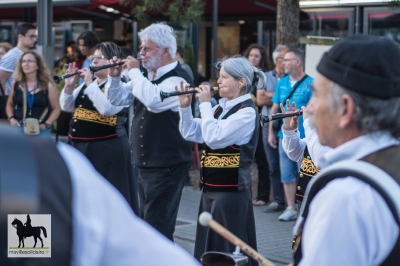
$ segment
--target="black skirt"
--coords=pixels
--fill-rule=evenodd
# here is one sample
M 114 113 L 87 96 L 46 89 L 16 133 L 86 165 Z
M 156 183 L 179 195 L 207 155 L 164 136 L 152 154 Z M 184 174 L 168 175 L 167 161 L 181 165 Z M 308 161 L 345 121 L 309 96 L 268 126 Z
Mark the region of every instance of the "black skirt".
M 204 191 L 202 194 L 199 210 L 199 215 L 205 211 L 210 212 L 215 220 L 235 235 L 254 249 L 257 250 L 255 223 L 250 189 L 239 192 L 216 192 Z M 210 228 L 208 227 L 204 227 L 198 223 L 197 226 L 195 246 L 194 254 L 195 258 L 199 260 L 204 252 L 211 251 L 226 252 L 231 253 L 235 251 L 235 246 Z M 249 258 L 248 266 L 257 266 L 258 262 Z
M 123 135 L 124 136 L 109 139 L 89 141 L 74 141 L 70 140 L 70 144 L 83 153 L 93 165 L 95 169 L 113 185 L 114 185 L 125 198 L 133 209 L 135 203 L 131 202 L 133 198 L 132 192 L 133 172 L 133 167 L 131 163 L 130 157 L 129 142 L 127 136 Z

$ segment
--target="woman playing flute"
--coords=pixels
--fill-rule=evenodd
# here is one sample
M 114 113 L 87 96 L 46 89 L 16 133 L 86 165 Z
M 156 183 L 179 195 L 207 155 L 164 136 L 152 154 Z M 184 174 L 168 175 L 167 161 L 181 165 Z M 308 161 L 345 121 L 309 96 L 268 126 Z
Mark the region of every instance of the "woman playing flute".
M 201 170 L 200 185 L 203 191 L 199 209 L 199 214 L 205 211 L 210 212 L 215 220 L 256 250 L 256 238 L 254 218 L 250 188 L 251 182 L 250 165 L 253 160 L 257 144 L 259 125 L 254 104 L 249 93 L 254 84 L 258 89 L 264 88 L 265 82 L 265 76 L 262 71 L 250 65 L 249 61 L 244 57 L 231 57 L 218 62 L 217 66 L 220 70 L 220 76 L 218 80 L 220 97 L 219 104 L 212 109 L 210 101 L 211 95 L 209 86 L 203 85 L 194 89 L 199 92 L 195 96 L 200 102 L 200 108 L 201 118 L 193 118 L 190 106 L 192 94 L 179 95 L 181 120 L 180 125 L 180 131 L 183 137 L 187 140 L 206 144 L 201 161 Z M 217 233 L 208 228 L 198 225 L 197 229 L 194 255 L 198 260 L 205 251 L 233 252 L 234 246 Z M 256 261 L 250 260 L 247 265 L 258 265 Z M 184 89 L 181 83 L 181 90 L 189 90 L 187 85 Z
M 105 87 L 107 80 L 109 69 L 103 69 L 96 72 L 94 81 L 92 74 L 89 69 L 86 68 L 79 70 L 85 82 L 75 89 L 77 75 L 65 79 L 65 86 L 60 97 L 61 108 L 65 111 L 73 112 L 73 116 L 70 123 L 69 140 L 70 144 L 79 150 L 90 160 L 97 171 L 101 174 L 112 184 L 116 187 L 131 205 L 135 209 L 133 204 L 137 204 L 134 199 L 131 190 L 132 166 L 130 160 L 130 155 L 129 144 L 125 124 L 128 114 L 128 106 L 115 106 L 110 103 L 107 96 L 107 90 Z M 121 58 L 122 54 L 119 46 L 111 42 L 105 42 L 96 45 L 94 54 L 91 58 L 93 67 L 99 66 L 107 64 L 107 60 L 111 59 L 114 56 Z M 67 73 L 73 73 L 77 71 L 75 63 L 71 63 L 67 69 Z

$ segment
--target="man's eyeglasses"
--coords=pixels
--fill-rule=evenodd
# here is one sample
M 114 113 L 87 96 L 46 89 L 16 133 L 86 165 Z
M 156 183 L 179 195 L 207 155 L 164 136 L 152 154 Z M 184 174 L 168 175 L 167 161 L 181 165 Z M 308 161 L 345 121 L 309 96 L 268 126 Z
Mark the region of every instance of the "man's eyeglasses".
M 33 39 L 37 40 L 38 38 L 38 36 L 36 35 L 30 35 L 25 37 L 28 37 L 33 40 Z
M 155 49 L 159 48 L 160 47 L 155 47 L 153 48 L 145 46 L 141 47 L 139 47 L 139 51 L 143 51 L 142 50 L 145 52 L 149 52 Z
M 105 59 L 105 56 L 103 55 L 96 55 L 98 56 L 93 55 L 88 58 L 92 61 L 95 59 L 100 60 Z
M 37 62 L 34 60 L 28 59 L 26 60 L 22 60 L 21 63 L 24 64 L 26 63 L 29 64 Z
M 294 60 L 299 60 L 294 58 L 292 59 L 283 59 L 284 62 L 288 62 Z

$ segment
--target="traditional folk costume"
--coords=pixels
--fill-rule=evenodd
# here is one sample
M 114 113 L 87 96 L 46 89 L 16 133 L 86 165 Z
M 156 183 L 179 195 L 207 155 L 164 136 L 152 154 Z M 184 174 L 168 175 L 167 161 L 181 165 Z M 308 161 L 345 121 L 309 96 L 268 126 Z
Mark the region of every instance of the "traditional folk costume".
M 193 143 L 186 141 L 179 132 L 179 115 L 178 110 L 179 100 L 176 96 L 161 101 L 160 92 L 173 91 L 176 85 L 182 81 L 186 83 L 193 84 L 189 76 L 179 63 L 176 61 L 158 68 L 155 77 L 150 71 L 147 78 L 138 68 L 131 68 L 128 73 L 131 81 L 125 84 L 121 82 L 119 78 L 110 77 L 109 100 L 116 105 L 134 104 L 134 116 L 132 122 L 131 137 L 132 163 L 139 168 L 138 186 L 140 203 L 140 216 L 147 222 L 172 241 L 182 190 L 187 179 L 192 161 L 192 149 Z
M 313 179 L 303 204 L 302 211 L 294 228 L 294 232 L 301 241 L 296 252 L 294 265 L 309 265 L 313 263 L 328 265 L 357 265 L 397 265 L 399 261 L 400 245 L 398 202 L 398 195 L 390 196 L 392 192 L 383 186 L 390 178 L 396 182 L 392 186 L 400 185 L 400 176 L 397 165 L 400 158 L 400 150 L 399 141 L 391 136 L 388 132 L 374 132 L 354 139 L 326 154 L 323 161 L 324 170 Z M 378 167 L 389 175 L 385 178 L 381 173 L 377 173 L 370 170 L 366 173 L 362 173 L 363 168 L 351 170 L 346 170 L 345 160 L 354 160 L 346 163 L 351 169 L 356 160 L 363 161 Z M 334 239 L 339 236 L 343 241 L 329 241 L 325 243 L 315 242 L 316 238 L 311 236 L 315 233 L 315 227 L 318 233 L 328 239 Z M 335 209 L 335 217 L 331 208 L 336 204 L 340 205 L 340 209 Z M 344 251 L 348 252 L 343 256 L 336 257 L 336 254 L 343 254 Z M 323 214 L 315 216 L 317 212 Z M 333 169 L 334 164 L 339 165 Z M 353 197 L 356 193 L 359 197 Z
M 214 219 L 253 248 L 257 250 L 254 216 L 250 189 L 251 179 L 250 166 L 254 157 L 258 135 L 258 125 L 255 107 L 250 95 L 246 94 L 230 101 L 224 98 L 220 100 L 220 105 L 214 107 L 214 114 L 212 114 L 211 104 L 203 102 L 200 106 L 202 117 L 201 119 L 191 117 L 190 108 L 181 108 L 182 118 L 181 133 L 187 139 L 206 144 L 201 161 L 201 171 L 200 186 L 203 191 L 199 209 L 199 214 L 205 211 L 210 212 Z M 198 224 L 197 228 L 194 255 L 198 260 L 202 255 L 205 251 L 233 252 L 235 248 L 232 244 L 211 229 Z M 248 265 L 259 265 L 256 261 L 249 259 Z
M 60 98 L 61 108 L 66 111 L 74 112 L 72 120 L 70 122 L 69 143 L 83 153 L 91 162 L 98 172 L 102 175 L 119 190 L 129 203 L 133 206 L 134 195 L 131 195 L 132 187 L 132 166 L 130 162 L 130 157 L 129 144 L 125 127 L 125 123 L 127 119 L 128 111 L 128 107 L 118 107 L 111 105 L 107 98 L 105 88 L 106 81 L 99 85 L 96 80 L 87 87 L 83 83 L 79 88 L 75 89 L 72 95 L 68 95 L 63 90 Z

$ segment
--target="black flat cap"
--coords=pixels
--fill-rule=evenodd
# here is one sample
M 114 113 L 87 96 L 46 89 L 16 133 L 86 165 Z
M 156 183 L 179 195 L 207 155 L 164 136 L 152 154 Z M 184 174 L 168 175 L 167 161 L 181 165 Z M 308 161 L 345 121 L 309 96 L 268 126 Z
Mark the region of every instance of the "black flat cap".
M 356 91 L 376 98 L 387 99 L 393 97 L 400 97 L 400 48 L 391 39 L 368 35 L 356 35 L 339 41 L 327 52 L 323 56 L 317 67 L 318 72 L 330 80 L 342 86 L 347 89 Z

